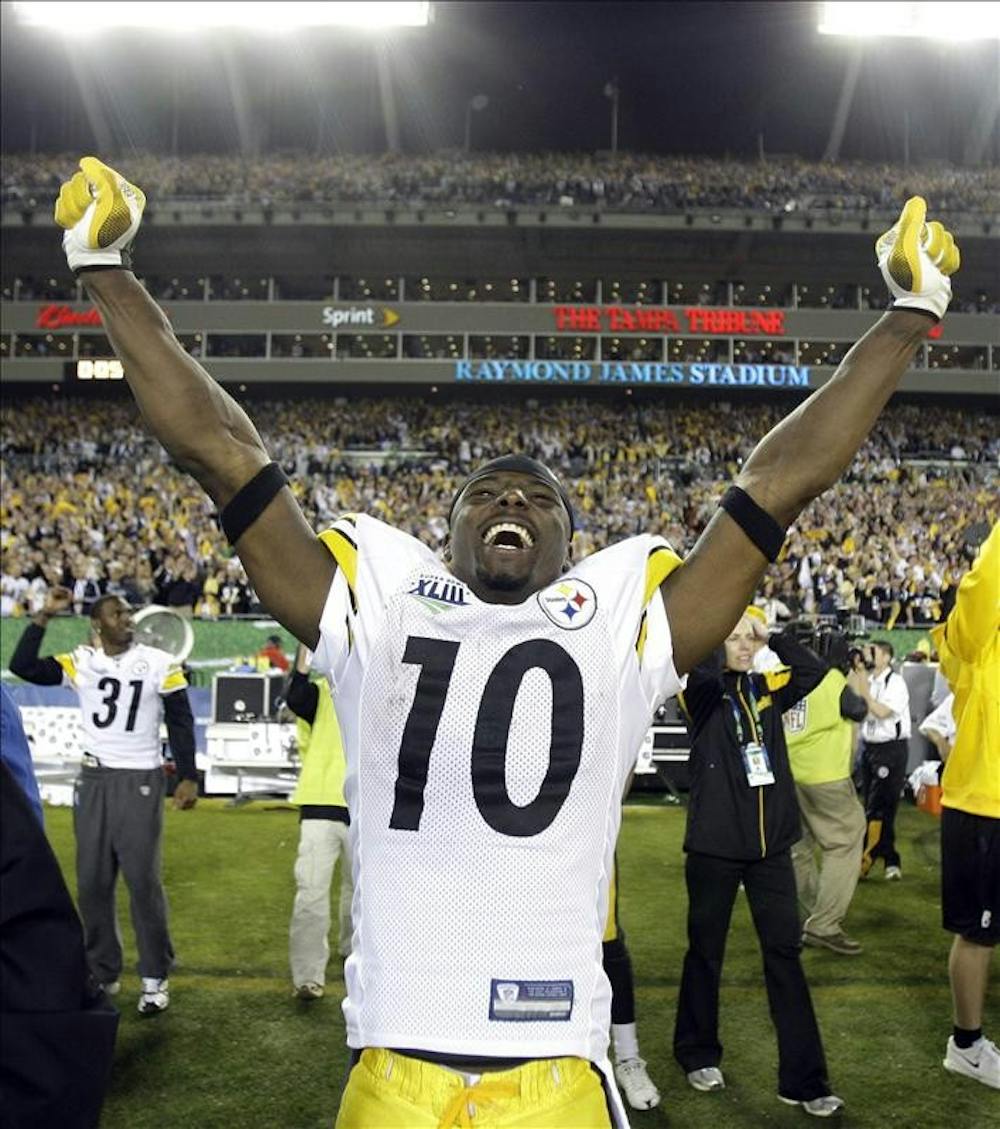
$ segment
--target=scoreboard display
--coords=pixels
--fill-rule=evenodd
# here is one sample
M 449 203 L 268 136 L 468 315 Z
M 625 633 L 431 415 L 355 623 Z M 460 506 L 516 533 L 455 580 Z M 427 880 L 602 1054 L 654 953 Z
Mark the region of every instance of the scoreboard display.
M 66 383 L 124 381 L 124 373 L 122 363 L 116 358 L 87 358 L 66 362 L 64 376 Z

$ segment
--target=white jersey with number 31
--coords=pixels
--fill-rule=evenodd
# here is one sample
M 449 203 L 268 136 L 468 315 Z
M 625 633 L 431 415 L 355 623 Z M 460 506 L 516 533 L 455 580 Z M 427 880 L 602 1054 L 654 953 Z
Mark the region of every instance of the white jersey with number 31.
M 339 564 L 324 611 L 314 666 L 330 676 L 347 759 L 346 791 L 354 846 L 354 949 L 346 965 L 347 999 L 344 1004 L 349 1045 L 420 1049 L 463 1056 L 605 1058 L 610 1020 L 610 988 L 601 966 L 601 947 L 623 787 L 656 707 L 680 689 L 659 584 L 680 561 L 664 540 L 651 536 L 634 537 L 584 560 L 550 586 L 516 606 L 482 603 L 421 541 L 360 514 L 340 521 L 320 536 Z
M 137 643 L 113 657 L 99 649 L 85 645 L 55 656 L 63 670 L 64 681 L 75 689 L 79 697 L 81 713 L 80 736 L 84 751 L 100 759 L 103 766 L 112 768 L 143 769 L 158 768 L 161 764 L 160 724 L 163 712 L 161 696 L 186 688 L 188 682 L 174 656 L 160 649 Z

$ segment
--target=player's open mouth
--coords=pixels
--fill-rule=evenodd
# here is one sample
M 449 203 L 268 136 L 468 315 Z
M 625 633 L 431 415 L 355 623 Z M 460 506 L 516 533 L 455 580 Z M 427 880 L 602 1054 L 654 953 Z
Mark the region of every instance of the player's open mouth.
M 530 531 L 523 525 L 512 522 L 500 522 L 489 526 L 483 535 L 482 540 L 488 546 L 498 550 L 511 552 L 522 551 L 534 546 L 534 538 Z

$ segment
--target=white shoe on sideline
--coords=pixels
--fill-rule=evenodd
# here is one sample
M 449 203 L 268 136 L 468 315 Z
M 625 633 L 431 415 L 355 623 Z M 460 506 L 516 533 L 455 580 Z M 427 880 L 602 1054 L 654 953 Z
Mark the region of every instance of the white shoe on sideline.
M 800 1106 L 810 1115 L 818 1117 L 830 1117 L 842 1111 L 846 1103 L 838 1096 L 831 1094 L 807 1100 L 799 1100 L 785 1097 L 779 1094 L 779 1100 L 786 1104 Z
M 704 1092 L 709 1092 L 724 1089 L 725 1085 L 724 1076 L 719 1068 L 714 1066 L 699 1069 L 687 1073 L 687 1081 L 694 1089 Z
M 958 1048 L 953 1037 L 949 1037 L 943 1065 L 946 1070 L 971 1078 L 995 1089 L 1000 1089 L 1000 1051 L 992 1041 L 982 1037 L 970 1048 Z
M 161 979 L 142 977 L 142 991 L 138 1003 L 138 1012 L 142 1015 L 152 1015 L 165 1011 L 169 1005 L 168 978 Z
M 305 1001 L 310 1001 L 322 998 L 324 995 L 324 986 L 316 982 L 306 982 L 295 987 L 293 995 L 300 1000 Z
M 638 1110 L 650 1109 L 656 1107 L 661 1099 L 660 1093 L 649 1077 L 645 1061 L 639 1057 L 622 1060 L 615 1065 L 614 1074 L 630 1106 Z

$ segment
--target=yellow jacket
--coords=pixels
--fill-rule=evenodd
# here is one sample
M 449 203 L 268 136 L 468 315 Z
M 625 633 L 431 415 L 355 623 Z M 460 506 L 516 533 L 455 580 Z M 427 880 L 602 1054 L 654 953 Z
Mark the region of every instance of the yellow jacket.
M 790 765 L 796 784 L 811 785 L 847 779 L 850 775 L 853 750 L 853 725 L 841 715 L 841 695 L 847 683 L 845 676 L 839 669 L 834 668 L 828 671 L 819 685 L 782 716 Z
M 302 765 L 296 788 L 290 801 L 297 805 L 345 807 L 344 790 L 345 763 L 342 739 L 328 684 L 324 679 L 314 682 L 318 690 L 316 713 L 312 725 L 299 718 L 296 724 L 299 749 Z
M 942 805 L 978 815 L 1000 819 L 1000 522 L 996 523 L 981 548 L 974 565 L 959 584 L 955 605 L 945 624 L 933 629 L 932 635 L 939 653 L 941 669 L 955 695 L 954 710 L 957 732 L 942 778 Z

